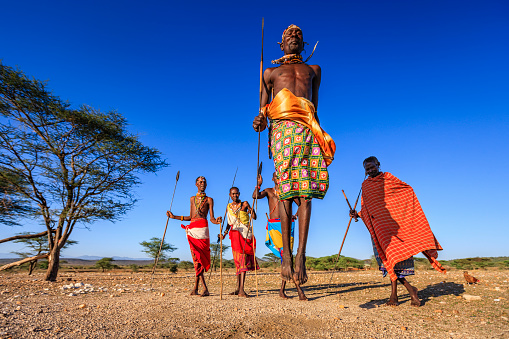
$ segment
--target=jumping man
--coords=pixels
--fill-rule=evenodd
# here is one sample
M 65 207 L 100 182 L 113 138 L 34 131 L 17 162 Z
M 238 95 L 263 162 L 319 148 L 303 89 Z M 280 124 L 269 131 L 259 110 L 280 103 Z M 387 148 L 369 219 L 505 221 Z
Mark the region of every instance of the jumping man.
M 299 245 L 295 259 L 295 270 L 293 266 L 292 251 L 284 251 L 281 272 L 282 278 L 288 281 L 293 280 L 297 287 L 304 284 L 308 278 L 306 273 L 305 256 L 311 211 L 311 198 L 323 199 L 328 188 L 329 181 L 327 167 L 333 160 L 336 145 L 330 136 L 321 129 L 316 111 L 318 104 L 318 93 L 322 71 L 318 65 L 308 65 L 302 61 L 301 53 L 304 48 L 303 34 L 299 27 L 291 25 L 283 33 L 280 46 L 285 56 L 272 62 L 281 66 L 266 69 L 263 75 L 264 87 L 259 115 L 253 121 L 254 131 L 263 131 L 267 126 L 267 117 L 271 123 L 269 130 L 270 146 L 279 183 L 280 199 L 279 207 L 284 249 L 290 249 L 290 233 L 292 217 L 292 202 L 298 204 L 299 230 Z M 298 288 L 300 300 L 308 300 L 303 292 Z
M 179 216 L 173 215 L 171 211 L 167 211 L 167 216 L 173 219 L 179 219 L 182 221 L 192 221 L 188 226 L 181 225 L 186 231 L 187 238 L 189 243 L 194 265 L 196 276 L 194 288 L 190 295 L 198 295 L 198 289 L 199 281 L 202 282 L 204 289 L 200 296 L 209 296 L 209 292 L 205 281 L 204 274 L 210 267 L 210 244 L 208 224 L 206 218 L 210 210 L 210 221 L 214 224 L 220 224 L 222 221 L 222 217 L 215 218 L 213 207 L 214 203 L 212 197 L 207 197 L 205 191 L 207 184 L 205 177 L 201 176 L 196 179 L 196 185 L 198 189 L 198 193 L 194 196 L 190 198 L 190 216 Z

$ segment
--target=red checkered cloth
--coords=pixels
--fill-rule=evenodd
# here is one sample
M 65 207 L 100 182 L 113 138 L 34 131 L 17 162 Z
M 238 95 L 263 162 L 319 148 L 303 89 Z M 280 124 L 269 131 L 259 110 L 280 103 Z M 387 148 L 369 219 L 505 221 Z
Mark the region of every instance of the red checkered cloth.
M 431 264 L 437 271 L 445 273 L 446 271 L 436 259 L 438 255 L 437 250 L 443 250 L 432 232 L 418 200 L 412 188 L 388 172 L 385 172 L 373 178 L 366 179 L 362 185 L 361 216 L 372 237 L 380 257 L 392 281 L 398 279 L 393 269 L 397 263 L 421 252 L 427 257 Z

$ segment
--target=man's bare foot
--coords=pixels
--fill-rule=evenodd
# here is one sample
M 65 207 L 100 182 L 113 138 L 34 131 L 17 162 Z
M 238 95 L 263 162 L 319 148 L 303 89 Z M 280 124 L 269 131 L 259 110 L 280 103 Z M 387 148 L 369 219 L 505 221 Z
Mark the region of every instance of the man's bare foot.
M 302 301 L 307 301 L 308 299 L 305 295 L 303 291 L 300 286 L 296 283 L 296 288 L 299 296 L 299 300 Z
M 411 306 L 418 307 L 422 306 L 421 305 L 421 301 L 419 299 L 417 294 L 418 290 L 417 288 L 412 286 L 412 292 L 410 292 L 411 302 Z
M 201 297 L 211 296 L 210 295 L 208 290 L 204 290 L 200 296 Z
M 388 306 L 397 306 L 399 305 L 398 298 L 396 295 L 395 297 L 391 295 L 390 299 L 389 300 L 385 305 Z
M 293 279 L 293 260 L 292 256 L 287 256 L 283 255 L 283 261 L 281 267 L 281 278 L 287 281 L 292 281 Z
M 283 299 L 288 299 L 288 296 L 283 292 L 285 291 L 281 290 L 279 292 L 279 297 Z
M 296 284 L 301 285 L 305 284 L 306 283 L 308 279 L 306 271 L 305 262 L 306 261 L 305 256 L 303 253 L 297 253 L 295 261 L 295 271 L 293 275 L 293 279 Z
M 243 297 L 247 298 L 250 297 L 248 294 L 243 291 L 239 291 L 238 295 L 239 297 Z
M 189 294 L 192 295 L 198 295 L 198 290 L 191 290 L 193 291 Z
M 238 291 L 234 291 L 234 292 L 229 293 L 229 295 L 237 295 L 240 293 Z

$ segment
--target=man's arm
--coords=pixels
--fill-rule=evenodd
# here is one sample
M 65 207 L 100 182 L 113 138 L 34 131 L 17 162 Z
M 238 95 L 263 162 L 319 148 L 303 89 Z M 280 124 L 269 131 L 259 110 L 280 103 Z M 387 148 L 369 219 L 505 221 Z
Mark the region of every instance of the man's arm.
M 166 215 L 170 218 L 173 219 L 179 219 L 182 221 L 190 221 L 191 219 L 193 204 L 193 198 L 195 197 L 191 197 L 190 200 L 190 206 L 191 204 L 190 211 L 190 216 L 180 216 L 174 215 L 171 211 L 167 211 Z
M 271 74 L 274 68 L 267 68 L 264 72 L 263 76 L 262 87 L 262 93 L 260 105 L 260 109 L 264 108 L 269 102 L 270 98 L 270 94 L 273 86 L 270 79 Z M 267 120 L 261 113 L 257 116 L 256 116 L 253 122 L 253 128 L 257 131 L 262 131 L 266 128 L 267 124 Z
M 221 223 L 222 221 L 222 217 L 220 216 L 217 218 L 214 217 L 214 211 L 213 206 L 214 208 L 214 202 L 212 198 L 210 197 L 208 197 L 209 201 L 208 202 L 209 204 L 210 220 L 212 223 L 216 224 L 216 225 Z
M 263 180 L 261 174 L 259 174 L 257 180 L 257 186 L 254 191 L 252 195 L 252 198 L 255 199 L 261 199 L 266 197 L 267 195 L 266 189 L 261 192 L 258 190 L 260 189 L 263 182 Z
M 252 209 L 247 201 L 244 202 L 245 206 L 246 208 L 247 206 L 247 211 L 252 214 L 252 219 L 255 220 L 257 219 L 257 217 L 256 213 L 253 208 Z
M 321 70 L 320 66 L 316 65 L 311 65 L 310 67 L 312 68 L 315 73 L 315 77 L 313 78 L 312 89 L 312 100 L 311 100 L 315 107 L 315 118 L 319 124 L 319 119 L 317 114 L 318 106 L 318 99 L 319 89 L 321 81 Z

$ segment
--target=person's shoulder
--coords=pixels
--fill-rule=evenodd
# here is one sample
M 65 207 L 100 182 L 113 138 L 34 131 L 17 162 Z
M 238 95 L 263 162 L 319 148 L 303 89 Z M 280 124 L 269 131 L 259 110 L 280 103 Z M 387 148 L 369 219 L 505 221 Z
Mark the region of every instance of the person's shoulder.
M 308 65 L 309 67 L 313 69 L 313 70 L 317 75 L 321 74 L 321 67 L 318 65 Z

